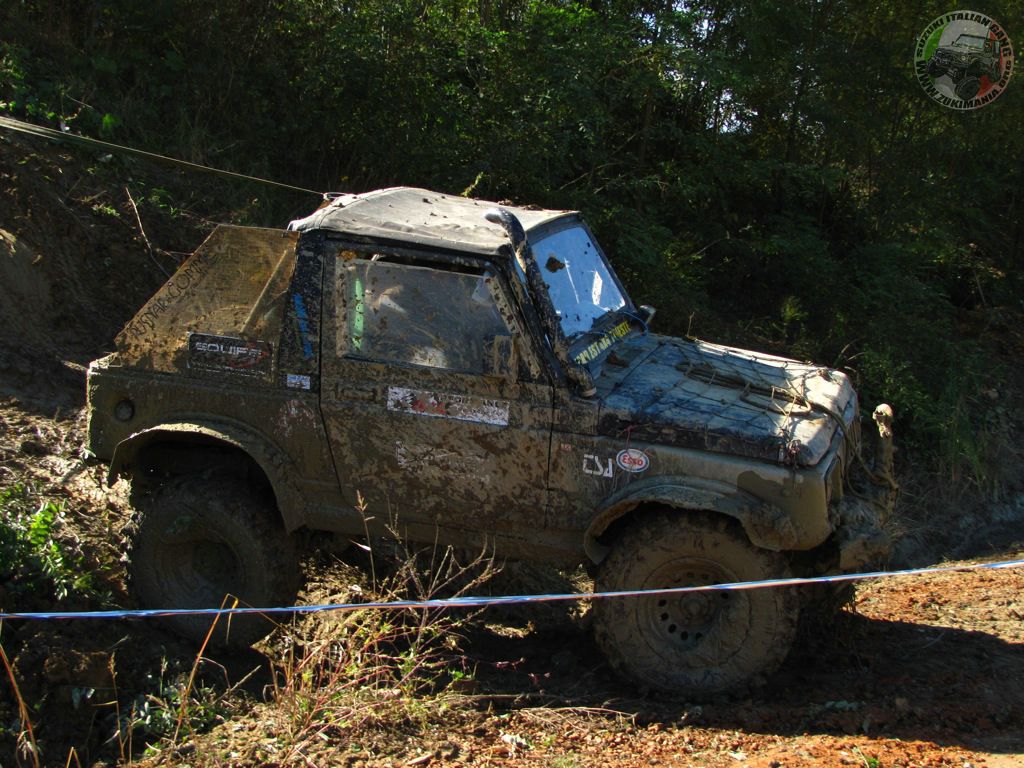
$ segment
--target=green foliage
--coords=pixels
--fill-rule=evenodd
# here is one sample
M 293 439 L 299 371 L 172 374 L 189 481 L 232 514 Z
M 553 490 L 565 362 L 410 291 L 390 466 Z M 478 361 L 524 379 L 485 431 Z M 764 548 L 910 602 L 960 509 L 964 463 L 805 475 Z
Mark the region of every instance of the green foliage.
M 854 747 L 853 752 L 860 760 L 864 768 L 881 768 L 881 764 L 878 758 L 867 756 L 859 747 Z
M 224 691 L 205 684 L 194 685 L 190 672 L 179 664 L 163 659 L 158 674 L 147 674 L 141 690 L 126 711 L 121 711 L 117 724 L 116 738 L 126 747 L 139 737 L 146 742 L 146 751 L 159 751 L 160 747 L 172 744 L 179 733 L 193 734 L 207 730 L 225 719 L 232 711 L 229 698 Z
M 51 99 L 60 90 L 49 83 L 46 89 L 47 93 L 41 97 L 34 86 L 35 82 L 29 67 L 30 53 L 26 48 L 9 43 L 0 41 L 0 110 L 19 113 L 41 121 L 54 121 L 59 115 L 51 107 Z
M 54 536 L 63 512 L 63 505 L 49 501 L 39 501 L 21 484 L 0 491 L 0 584 L 16 599 L 21 595 L 30 595 L 36 598 L 49 596 L 61 601 L 70 595 L 91 592 L 93 588 L 91 576 L 83 570 L 82 556 L 74 553 Z
M 120 122 L 114 115 L 107 113 L 102 116 L 100 123 L 100 135 L 105 138 L 110 138 L 115 132 Z

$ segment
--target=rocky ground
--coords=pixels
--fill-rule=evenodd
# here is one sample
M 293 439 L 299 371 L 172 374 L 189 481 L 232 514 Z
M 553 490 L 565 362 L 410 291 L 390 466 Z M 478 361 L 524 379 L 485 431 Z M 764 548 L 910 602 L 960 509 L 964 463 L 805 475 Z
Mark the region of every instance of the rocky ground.
M 194 650 L 147 621 L 0 622 L 0 645 L 9 664 L 0 674 L 0 765 L 424 765 L 581 766 L 600 765 L 789 766 L 1024 766 L 1024 568 L 942 573 L 861 583 L 854 602 L 830 624 L 809 626 L 775 679 L 751 696 L 694 705 L 641 696 L 614 680 L 589 637 L 584 610 L 548 609 L 516 614 L 494 612 L 437 621 L 439 632 L 424 639 L 395 619 L 376 619 L 398 646 L 422 639 L 435 666 L 392 685 L 346 677 L 334 658 L 342 638 L 364 637 L 339 618 L 313 617 L 284 628 L 252 653 L 198 660 Z M 80 609 L 130 605 L 123 587 L 120 533 L 128 514 L 122 487 L 106 488 L 102 470 L 84 457 L 84 371 L 88 361 L 108 350 L 113 335 L 177 262 L 172 251 L 151 251 L 126 194 L 90 173 L 87 161 L 30 145 L 0 141 L 0 491 L 22 494 L 34 504 L 54 502 L 53 536 L 74 567 L 90 574 L 90 585 L 61 600 L 24 590 L 17 574 L 0 587 L 0 608 Z M 919 561 L 956 547 L 964 562 L 1024 557 L 1023 503 L 1007 493 L 997 505 L 964 505 L 962 516 L 933 521 L 907 554 Z M 358 548 L 337 558 L 322 553 L 308 557 L 305 602 L 344 598 L 367 586 Z M 169 226 L 157 208 L 141 207 L 153 230 Z M 178 237 L 199 242 L 202 223 L 192 221 Z M 909 487 L 929 485 L 919 477 Z

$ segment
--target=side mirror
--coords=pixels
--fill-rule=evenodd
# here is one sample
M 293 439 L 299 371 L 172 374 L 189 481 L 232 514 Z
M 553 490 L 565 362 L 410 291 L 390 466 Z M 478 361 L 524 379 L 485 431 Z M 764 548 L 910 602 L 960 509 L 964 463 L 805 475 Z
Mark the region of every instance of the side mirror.
M 516 351 L 513 337 L 505 335 L 495 335 L 487 338 L 484 347 L 485 358 L 484 363 L 484 375 L 503 378 L 513 378 L 517 369 L 517 362 Z
M 656 309 L 652 306 L 648 305 L 641 305 L 638 309 L 640 318 L 645 326 L 649 326 L 656 313 Z

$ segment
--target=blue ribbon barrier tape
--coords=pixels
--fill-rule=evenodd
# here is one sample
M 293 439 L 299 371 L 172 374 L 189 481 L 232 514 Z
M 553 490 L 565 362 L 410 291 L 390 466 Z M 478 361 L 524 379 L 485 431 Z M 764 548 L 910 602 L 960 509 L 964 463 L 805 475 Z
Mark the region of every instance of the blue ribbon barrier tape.
M 730 591 L 779 587 L 789 587 L 942 573 L 1015 568 L 1024 566 L 1024 559 L 999 562 L 835 575 L 805 578 L 793 578 L 718 584 L 713 585 L 610 592 L 459 597 L 439 599 L 309 605 L 260 608 L 250 607 L 217 608 L 42 612 L 0 612 L 0 621 L 16 620 L 122 619 L 179 616 L 203 616 L 262 614 L 304 614 L 375 609 L 388 610 L 423 610 L 457 608 L 482 608 L 491 606 L 633 597 L 645 597 L 709 591 Z

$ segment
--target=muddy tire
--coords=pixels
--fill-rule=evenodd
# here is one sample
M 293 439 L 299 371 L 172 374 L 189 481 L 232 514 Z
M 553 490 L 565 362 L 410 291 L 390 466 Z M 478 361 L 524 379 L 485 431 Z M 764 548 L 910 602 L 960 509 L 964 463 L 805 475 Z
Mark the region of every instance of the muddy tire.
M 274 505 L 240 482 L 212 482 L 201 476 L 182 476 L 144 495 L 132 495 L 136 513 L 126 532 L 129 590 L 139 605 L 147 609 L 172 608 L 218 608 L 229 594 L 228 605 L 237 597 L 241 606 L 269 607 L 293 605 L 299 582 L 298 558 L 291 538 L 286 536 L 275 516 Z M 209 644 L 215 647 L 245 647 L 265 636 L 275 625 L 265 617 L 253 616 L 220 617 Z M 174 632 L 199 644 L 205 639 L 214 619 L 210 616 L 163 617 L 160 621 Z
M 973 75 L 969 75 L 955 85 L 955 92 L 958 98 L 968 101 L 976 97 L 980 89 L 981 85 L 979 78 Z
M 643 689 L 657 689 L 681 698 L 700 699 L 762 683 L 784 660 L 795 638 L 800 600 L 793 589 L 773 589 L 688 593 L 677 595 L 597 600 L 594 606 L 596 640 L 617 673 Z M 685 513 L 661 512 L 642 518 L 621 537 L 599 569 L 596 588 L 603 592 L 785 578 L 791 574 L 782 555 L 755 548 L 747 541 L 740 527 L 729 519 Z

